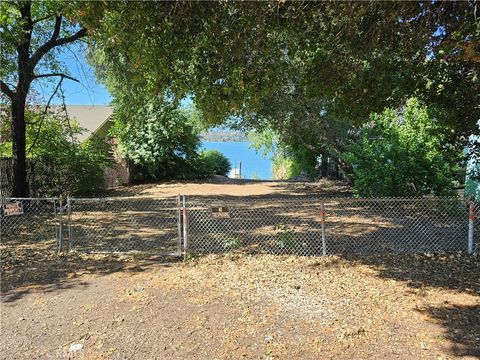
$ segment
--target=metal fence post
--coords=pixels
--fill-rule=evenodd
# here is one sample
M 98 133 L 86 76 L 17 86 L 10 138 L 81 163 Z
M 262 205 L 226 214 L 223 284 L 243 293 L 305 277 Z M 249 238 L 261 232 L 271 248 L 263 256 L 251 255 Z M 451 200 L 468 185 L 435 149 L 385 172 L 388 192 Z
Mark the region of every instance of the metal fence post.
M 322 252 L 323 256 L 326 256 L 326 249 L 325 230 L 325 208 L 324 203 L 322 200 L 321 209 L 321 228 L 322 246 Z
M 470 201 L 469 210 L 469 222 L 468 239 L 468 243 L 467 252 L 470 256 L 473 252 L 473 229 L 475 217 L 474 210 L 474 203 Z
M 63 200 L 61 196 L 59 199 L 59 231 L 57 243 L 57 252 L 59 252 L 63 250 Z
M 68 241 L 69 251 L 72 250 L 73 240 L 72 235 L 71 211 L 71 199 L 68 195 L 67 200 L 67 209 L 68 235 Z
M 188 215 L 186 205 L 186 197 L 187 196 L 183 195 L 183 208 L 182 206 L 183 214 L 183 231 L 184 251 L 184 257 L 186 257 L 188 249 Z
M 181 256 L 182 252 L 182 206 L 181 197 L 179 194 L 177 197 L 177 221 L 178 241 L 178 246 L 177 250 L 178 256 Z

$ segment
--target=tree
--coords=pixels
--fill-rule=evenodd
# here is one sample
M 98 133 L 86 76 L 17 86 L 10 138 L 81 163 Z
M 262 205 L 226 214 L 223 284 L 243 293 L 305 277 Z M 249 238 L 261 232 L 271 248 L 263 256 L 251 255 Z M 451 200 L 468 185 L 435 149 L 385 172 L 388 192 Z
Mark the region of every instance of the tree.
M 462 155 L 460 151 L 453 150 L 452 158 L 457 158 L 452 161 L 444 158 L 442 146 L 445 140 L 444 129 L 429 111 L 427 107 L 421 105 L 417 99 L 409 99 L 403 110 L 388 109 L 379 114 L 372 114 L 371 123 L 364 126 L 358 140 L 347 147 L 346 157 L 353 167 L 354 190 L 358 196 L 418 196 L 431 194 L 440 195 L 452 195 L 455 175 L 458 170 L 458 163 Z
M 56 58 L 62 46 L 75 42 L 87 35 L 87 28 L 78 26 L 77 19 L 82 16 L 86 18 L 87 13 L 94 13 L 91 8 L 98 7 L 95 3 L 81 2 L 77 3 L 60 1 L 50 1 L 34 2 L 28 0 L 20 1 L 1 2 L 0 6 L 2 35 L 1 40 L 1 91 L 10 105 L 10 113 L 12 144 L 12 162 L 14 183 L 12 197 L 26 197 L 29 193 L 27 181 L 26 156 L 26 115 L 27 98 L 32 87 L 33 81 L 58 78 L 60 84 L 65 79 L 77 81 L 64 71 Z
M 350 131 L 368 122 L 370 113 L 377 113 L 388 107 L 397 107 L 413 96 L 422 100 L 440 123 L 450 127 L 444 142 L 458 149 L 463 147 L 469 134 L 475 131 L 475 123 L 480 116 L 478 24 L 476 20 L 476 5 L 475 1 L 457 2 L 297 2 L 185 2 L 181 3 L 145 2 L 138 4 L 116 3 L 108 9 L 106 18 L 95 35 L 92 56 L 97 72 L 114 96 L 133 103 L 139 94 L 168 92 L 177 100 L 189 94 L 208 121 L 218 123 L 233 117 L 245 128 L 260 130 L 266 125 L 282 134 L 281 141 L 307 159 L 338 157 L 343 150 Z M 339 164 L 348 171 L 348 164 Z
M 117 100 L 114 104 L 115 110 L 115 125 L 112 131 L 115 136 L 119 138 L 119 147 L 123 156 L 130 160 L 141 169 L 145 171 L 141 178 L 135 180 L 174 178 L 184 178 L 195 177 L 197 156 L 197 150 L 200 144 L 199 131 L 197 120 L 187 117 L 188 113 L 179 109 L 162 96 L 150 96 L 143 99 L 143 104 L 137 102 L 133 108 L 130 103 L 124 104 Z

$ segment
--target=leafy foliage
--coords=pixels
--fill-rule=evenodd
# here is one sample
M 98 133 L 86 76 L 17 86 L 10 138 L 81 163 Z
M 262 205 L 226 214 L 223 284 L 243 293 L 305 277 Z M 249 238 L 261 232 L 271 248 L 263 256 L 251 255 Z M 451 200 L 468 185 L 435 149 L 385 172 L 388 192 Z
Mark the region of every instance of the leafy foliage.
M 276 235 L 276 243 L 279 248 L 283 249 L 288 248 L 286 249 L 291 248 L 294 244 L 296 240 L 296 237 L 295 228 L 290 226 L 284 222 L 274 225 L 274 229 L 278 231 Z
M 218 150 L 204 150 L 200 155 L 198 163 L 199 173 L 207 176 L 220 175 L 224 176 L 228 176 L 231 169 L 231 163 L 229 159 Z
M 118 2 L 108 7 L 105 18 L 95 35 L 92 59 L 97 66 L 98 74 L 116 97 L 135 97 L 139 88 L 154 93 L 169 91 L 177 100 L 191 93 L 196 104 L 209 121 L 218 123 L 230 116 L 250 116 L 258 126 L 269 109 L 275 111 L 275 106 L 269 106 L 273 97 L 291 98 L 304 113 L 317 116 L 320 110 L 334 119 L 360 124 L 366 122 L 371 112 L 378 112 L 389 106 L 396 106 L 408 96 L 418 95 L 438 112 L 437 117 L 463 133 L 472 129 L 471 121 L 478 119 L 478 110 L 474 105 L 478 103 L 478 54 L 473 41 L 478 32 L 475 20 L 475 5 L 471 2 L 456 2 L 446 6 L 440 2 L 360 3 L 316 2 L 303 3 L 288 2 L 240 2 L 188 3 L 145 2 L 135 5 Z M 274 123 L 282 121 L 272 117 Z M 468 112 L 462 104 L 468 104 Z M 461 99 L 460 103 L 451 99 Z
M 225 250 L 233 250 L 238 248 L 242 246 L 242 241 L 240 238 L 231 236 L 223 239 L 223 246 Z
M 418 196 L 432 193 L 438 195 L 448 195 L 452 193 L 454 177 L 461 154 L 457 152 L 455 161 L 449 162 L 442 156 L 445 136 L 442 128 L 436 119 L 432 117 L 427 108 L 421 105 L 417 99 L 409 99 L 401 113 L 393 109 L 387 109 L 383 113 L 371 115 L 371 124 L 366 125 L 361 131 L 358 141 L 351 144 L 345 154 L 345 158 L 352 164 L 353 170 L 354 189 L 357 195 L 362 196 Z
M 27 115 L 28 121 L 32 124 L 36 124 L 37 128 L 32 126 L 27 129 L 27 139 L 28 180 L 33 195 L 40 196 L 52 196 L 80 194 L 90 193 L 101 188 L 103 184 L 103 169 L 110 164 L 108 157 L 108 146 L 102 139 L 94 138 L 81 143 L 75 139 L 83 131 L 74 120 L 69 122 L 58 114 L 43 114 L 30 111 Z M 0 156 L 11 157 L 11 142 L 6 142 L 0 145 Z
M 272 172 L 275 179 L 287 179 L 302 175 L 314 178 L 318 176 L 318 159 L 322 148 L 320 139 L 312 140 L 309 147 L 302 143 L 297 142 L 291 137 L 284 133 L 280 135 L 280 133 L 270 128 L 265 128 L 260 131 L 256 131 L 250 132 L 249 137 L 252 143 L 252 146 L 257 152 L 262 151 L 264 157 L 270 156 L 272 163 Z M 308 141 L 309 135 L 305 135 L 303 141 Z
M 177 109 L 174 104 L 170 103 L 160 96 L 146 98 L 143 104 L 137 104 L 133 109 L 130 105 L 118 101 L 115 105 L 115 119 L 116 123 L 112 133 L 120 138 L 120 149 L 123 155 L 138 166 L 137 175 L 137 180 L 173 178 L 186 178 L 195 177 L 196 162 L 198 157 L 197 150 L 200 143 L 198 130 L 183 111 Z

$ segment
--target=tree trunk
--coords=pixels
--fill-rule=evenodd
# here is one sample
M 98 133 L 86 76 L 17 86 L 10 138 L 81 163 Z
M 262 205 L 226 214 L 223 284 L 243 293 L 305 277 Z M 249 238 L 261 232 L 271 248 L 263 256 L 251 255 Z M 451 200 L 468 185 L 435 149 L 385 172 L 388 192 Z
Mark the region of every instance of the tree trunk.
M 334 178 L 338 180 L 340 178 L 339 173 L 339 163 L 338 159 L 335 159 L 334 162 Z
M 12 158 L 13 180 L 13 188 L 12 197 L 29 197 L 29 189 L 27 181 L 26 154 L 26 134 L 25 111 L 25 107 L 26 101 L 25 97 L 17 96 L 12 101 L 11 109 L 12 119 Z
M 326 151 L 323 151 L 321 154 L 321 176 L 322 178 L 326 178 L 328 175 L 328 155 Z

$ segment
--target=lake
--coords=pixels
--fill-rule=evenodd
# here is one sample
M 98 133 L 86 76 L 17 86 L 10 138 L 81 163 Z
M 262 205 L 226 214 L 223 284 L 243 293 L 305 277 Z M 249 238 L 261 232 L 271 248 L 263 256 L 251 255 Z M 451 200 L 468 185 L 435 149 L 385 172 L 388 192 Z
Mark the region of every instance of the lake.
M 242 177 L 249 179 L 256 177 L 263 180 L 272 180 L 272 162 L 269 157 L 265 158 L 262 157 L 262 152 L 258 153 L 253 149 L 249 147 L 251 143 L 247 142 L 218 142 L 204 141 L 202 144 L 202 148 L 206 150 L 217 150 L 224 154 L 230 161 L 232 165 L 232 169 L 238 167 L 240 160 L 242 163 Z

